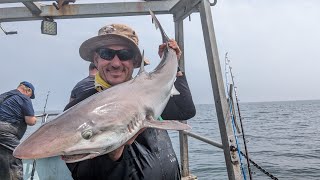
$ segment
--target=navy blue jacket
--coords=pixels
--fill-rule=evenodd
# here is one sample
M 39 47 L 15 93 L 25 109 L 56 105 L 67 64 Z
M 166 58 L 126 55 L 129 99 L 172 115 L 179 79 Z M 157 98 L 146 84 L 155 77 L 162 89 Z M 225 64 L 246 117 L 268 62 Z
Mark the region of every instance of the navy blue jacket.
M 0 95 L 0 145 L 12 150 L 19 144 L 20 140 L 26 132 L 27 126 L 25 120 L 25 116 L 34 116 L 34 111 L 32 103 L 30 98 L 19 91 L 19 90 L 15 89 L 7 92 Z

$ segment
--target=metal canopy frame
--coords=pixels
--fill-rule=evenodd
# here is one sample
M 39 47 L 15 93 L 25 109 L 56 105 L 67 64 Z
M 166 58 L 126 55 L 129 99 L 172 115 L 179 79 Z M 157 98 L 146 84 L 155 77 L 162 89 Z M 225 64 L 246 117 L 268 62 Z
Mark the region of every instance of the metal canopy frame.
M 61 19 L 84 18 L 105 17 L 124 16 L 148 15 L 150 9 L 157 14 L 172 14 L 178 11 L 174 6 L 176 5 L 179 6 L 179 0 L 156 1 L 138 2 L 123 2 L 101 3 L 79 4 L 69 4 L 65 6 L 58 10 L 52 5 L 41 5 L 40 3 L 25 0 L 20 0 L 26 7 L 16 7 L 0 8 L 0 22 L 24 21 L 37 20 L 41 20 L 46 17 L 50 17 L 54 19 Z M 174 12 L 170 12 L 171 9 Z M 18 0 L 14 1 L 17 2 Z
M 172 14 L 175 25 L 175 37 L 183 53 L 184 47 L 183 26 L 183 20 L 194 12 L 200 12 L 200 15 L 210 74 L 219 127 L 222 145 L 215 145 L 223 149 L 229 180 L 242 179 L 238 154 L 230 150 L 230 147 L 235 144 L 235 137 L 234 137 L 230 120 L 230 113 L 225 92 L 218 52 L 214 29 L 212 16 L 210 6 L 215 5 L 216 1 L 212 3 L 208 0 L 154 0 L 134 2 L 91 3 L 85 4 L 77 4 L 71 3 L 61 7 L 58 11 L 54 5 L 42 5 L 39 0 L 0 0 L 0 4 L 7 3 L 22 3 L 25 7 L 0 7 L 0 22 L 28 21 L 37 20 L 42 20 L 46 18 L 61 19 L 84 18 L 104 17 L 125 16 L 148 15 L 150 10 L 157 14 Z M 190 174 L 188 156 L 188 148 L 187 137 L 190 133 L 179 132 L 180 142 L 180 147 L 182 176 L 187 178 Z M 180 61 L 180 67 L 184 72 L 184 53 Z M 56 2 L 50 0 L 41 0 L 50 2 Z M 68 1 L 66 0 L 58 0 L 61 1 Z

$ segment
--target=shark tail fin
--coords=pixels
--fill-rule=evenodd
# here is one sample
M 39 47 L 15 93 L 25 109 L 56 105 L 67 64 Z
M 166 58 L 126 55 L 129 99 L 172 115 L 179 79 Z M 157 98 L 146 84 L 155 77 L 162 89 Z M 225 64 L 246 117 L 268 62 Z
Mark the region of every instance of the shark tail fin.
M 161 25 L 159 21 L 153 12 L 154 11 L 149 10 L 150 13 L 154 24 L 155 24 L 156 29 L 158 29 L 159 27 L 162 37 L 163 43 L 165 43 L 169 41 L 169 38 L 164 31 L 164 30 Z

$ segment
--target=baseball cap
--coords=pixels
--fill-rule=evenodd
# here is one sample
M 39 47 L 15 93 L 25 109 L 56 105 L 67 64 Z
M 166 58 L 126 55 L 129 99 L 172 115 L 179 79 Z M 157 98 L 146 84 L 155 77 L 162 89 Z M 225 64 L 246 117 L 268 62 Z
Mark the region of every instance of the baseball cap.
M 22 84 L 27 87 L 31 89 L 32 91 L 32 96 L 29 98 L 34 99 L 35 97 L 35 89 L 33 85 L 29 82 L 25 81 L 24 81 L 19 84 Z

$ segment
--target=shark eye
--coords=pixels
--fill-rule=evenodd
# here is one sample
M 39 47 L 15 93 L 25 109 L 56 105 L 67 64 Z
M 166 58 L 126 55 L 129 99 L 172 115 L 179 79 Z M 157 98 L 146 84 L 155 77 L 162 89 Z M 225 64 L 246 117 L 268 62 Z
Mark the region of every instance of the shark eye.
M 91 129 L 87 130 L 86 130 L 81 133 L 82 137 L 87 140 L 89 140 L 93 135 L 93 133 Z

